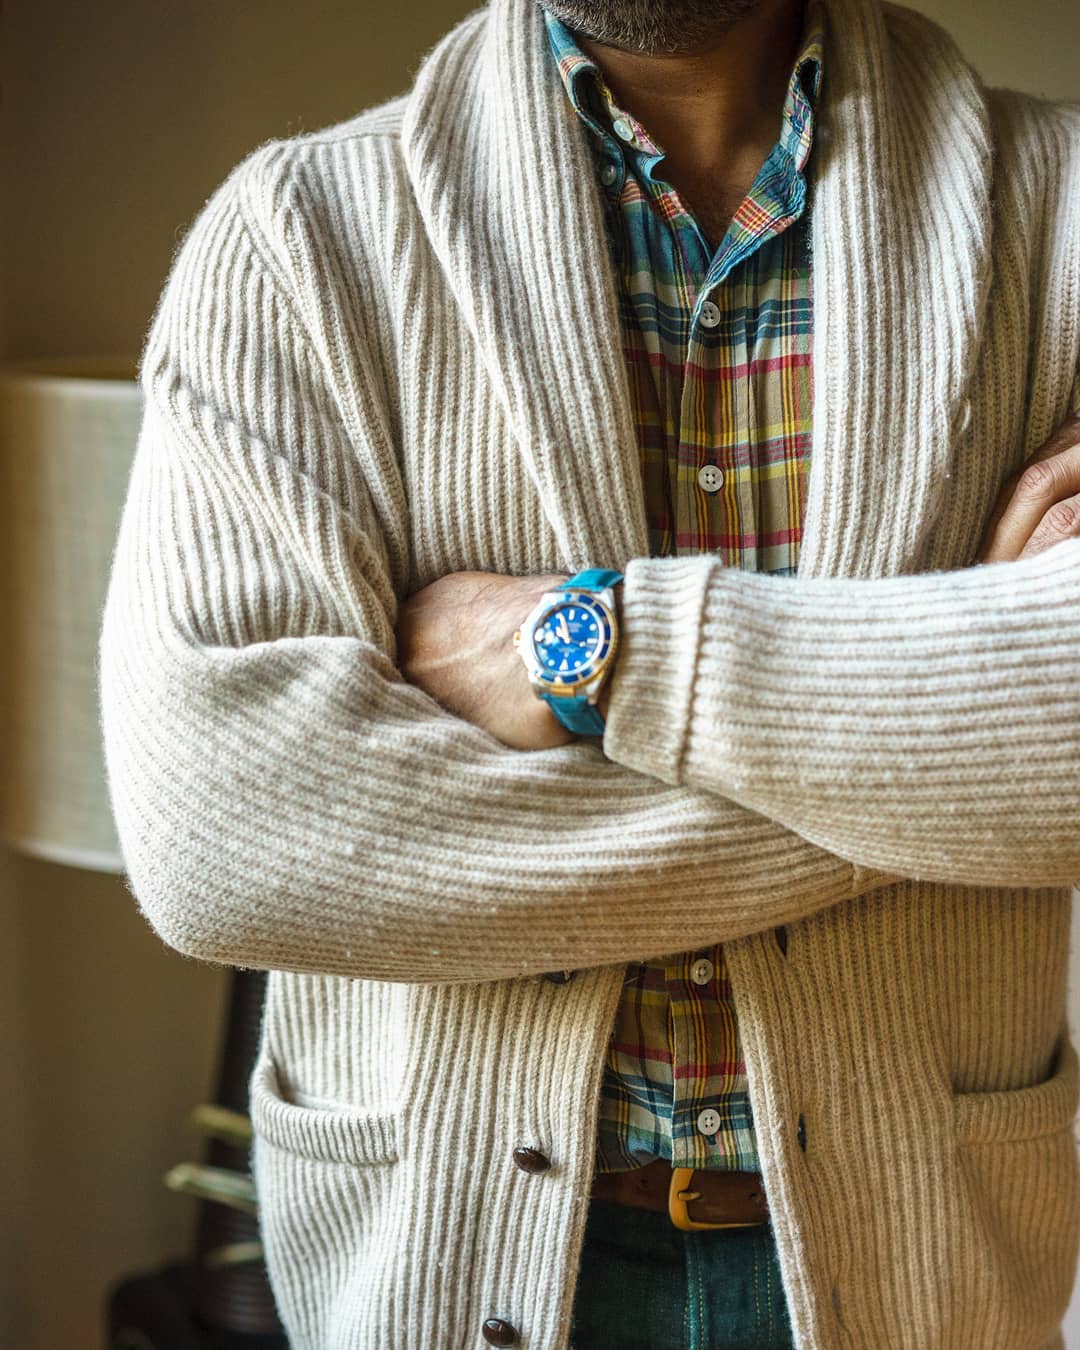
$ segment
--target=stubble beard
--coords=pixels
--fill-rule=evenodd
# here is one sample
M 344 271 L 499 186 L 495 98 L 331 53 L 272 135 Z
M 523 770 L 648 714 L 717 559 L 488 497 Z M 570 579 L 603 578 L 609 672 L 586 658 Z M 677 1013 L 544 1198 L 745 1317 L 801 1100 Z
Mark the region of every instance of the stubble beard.
M 644 54 L 682 54 L 707 46 L 762 6 L 765 0 L 538 0 L 539 4 L 576 33 L 607 45 Z

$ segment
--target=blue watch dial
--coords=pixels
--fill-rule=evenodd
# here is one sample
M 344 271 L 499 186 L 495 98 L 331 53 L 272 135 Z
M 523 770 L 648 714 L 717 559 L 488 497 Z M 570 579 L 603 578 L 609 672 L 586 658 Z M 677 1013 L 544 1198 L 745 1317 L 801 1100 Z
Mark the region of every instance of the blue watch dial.
M 533 633 L 533 648 L 544 678 L 574 680 L 590 672 L 605 655 L 610 645 L 611 631 L 606 616 L 599 606 L 576 597 L 552 607 L 537 624 Z

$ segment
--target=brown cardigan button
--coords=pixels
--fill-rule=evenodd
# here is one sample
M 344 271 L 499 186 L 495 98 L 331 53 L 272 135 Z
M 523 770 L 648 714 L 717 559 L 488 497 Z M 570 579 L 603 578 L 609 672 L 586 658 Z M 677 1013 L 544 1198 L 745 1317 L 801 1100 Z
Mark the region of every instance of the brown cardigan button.
M 523 1171 L 530 1174 L 536 1174 L 541 1173 L 549 1169 L 551 1165 L 550 1159 L 536 1149 L 525 1146 L 519 1146 L 514 1148 L 512 1156 L 515 1164 Z
M 510 1324 L 500 1319 L 490 1318 L 485 1321 L 482 1328 L 483 1337 L 490 1345 L 498 1347 L 510 1347 L 516 1344 L 518 1339 L 516 1329 Z
M 560 971 L 547 972 L 543 976 L 543 980 L 557 984 L 564 984 L 568 983 L 573 979 L 576 972 L 572 970 L 564 970 Z

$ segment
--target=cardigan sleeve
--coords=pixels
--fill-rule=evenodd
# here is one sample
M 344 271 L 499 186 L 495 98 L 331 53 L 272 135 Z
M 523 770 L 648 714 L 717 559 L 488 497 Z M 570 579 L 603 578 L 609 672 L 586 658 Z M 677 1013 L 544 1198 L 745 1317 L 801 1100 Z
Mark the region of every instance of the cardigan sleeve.
M 582 742 L 539 753 L 520 753 L 449 713 L 402 678 L 394 663 L 395 592 L 383 518 L 408 511 L 368 468 L 386 421 L 386 396 L 376 375 L 351 397 L 348 434 L 326 362 L 317 355 L 291 290 L 237 202 L 237 169 L 206 203 L 177 250 L 147 337 L 139 372 L 145 407 L 115 546 L 99 641 L 100 712 L 108 785 L 130 889 L 148 922 L 167 944 L 193 957 L 231 965 L 415 982 L 486 980 L 621 962 L 740 936 L 801 918 L 890 881 L 711 791 L 667 783 L 610 761 L 597 745 Z
M 786 825 L 841 856 L 922 880 L 993 886 L 1065 886 L 1080 880 L 1080 539 L 1069 539 L 1030 559 L 885 579 L 790 578 L 726 570 L 712 558 L 632 560 L 625 573 L 621 652 L 613 674 L 604 748 L 611 759 L 667 782 L 725 796 Z

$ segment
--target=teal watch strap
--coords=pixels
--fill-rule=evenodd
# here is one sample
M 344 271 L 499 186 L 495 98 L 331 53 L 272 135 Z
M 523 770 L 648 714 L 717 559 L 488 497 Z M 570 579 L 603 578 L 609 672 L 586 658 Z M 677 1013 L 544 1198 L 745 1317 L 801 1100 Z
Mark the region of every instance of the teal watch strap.
M 598 736 L 603 735 L 605 728 L 604 719 L 595 705 L 590 703 L 587 696 L 583 694 L 568 698 L 543 694 L 542 696 L 561 723 L 576 734 Z M 624 579 L 620 571 L 594 568 L 584 570 L 571 577 L 556 589 L 563 590 L 583 590 L 599 592 Z
M 582 590 L 601 591 L 623 579 L 623 574 L 617 570 L 597 569 L 585 569 L 571 577 L 556 589 L 565 590 L 578 589 Z
M 590 703 L 585 695 L 559 698 L 545 694 L 541 696 L 552 710 L 560 722 L 569 729 L 579 735 L 603 735 L 605 728 L 604 719 L 595 706 Z

